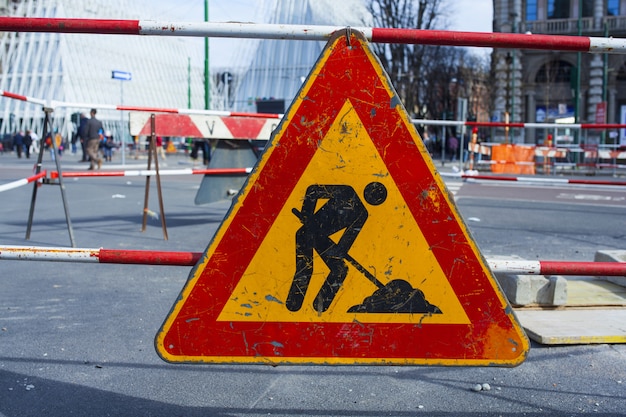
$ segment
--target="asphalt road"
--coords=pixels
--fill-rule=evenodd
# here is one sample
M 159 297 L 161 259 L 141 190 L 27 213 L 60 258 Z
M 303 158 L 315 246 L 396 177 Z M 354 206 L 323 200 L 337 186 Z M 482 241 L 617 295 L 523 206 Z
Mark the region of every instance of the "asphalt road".
M 0 261 L 0 416 L 8 416 L 352 416 L 611 416 L 626 415 L 626 345 L 541 346 L 533 343 L 527 360 L 517 368 L 460 367 L 288 366 L 271 367 L 260 365 L 171 365 L 160 360 L 153 347 L 153 339 L 186 280 L 190 268 L 16 261 Z M 468 183 L 457 188 L 458 206 L 485 256 L 515 254 L 531 259 L 592 260 L 595 249 L 624 249 L 625 207 L 598 201 L 582 204 L 578 200 L 530 201 L 525 196 L 501 198 L 485 195 Z M 201 178 L 185 177 L 163 177 L 163 192 L 169 240 L 164 240 L 160 221 L 151 217 L 146 232 L 141 232 L 145 181 L 143 177 L 66 180 L 65 188 L 77 247 L 204 251 L 229 206 L 224 203 L 196 207 L 192 201 Z M 70 246 L 59 186 L 47 185 L 39 188 L 31 240 L 23 239 L 33 186 L 26 186 L 0 194 L 0 245 Z M 0 158 L 0 184 L 29 175 L 32 164 L 3 154 Z M 154 178 L 150 190 L 150 209 L 158 213 Z M 473 385 L 489 383 L 490 391 L 474 392 Z M 182 166 L 187 161 L 170 159 L 167 168 Z M 81 165 L 67 157 L 64 161 L 68 169 Z

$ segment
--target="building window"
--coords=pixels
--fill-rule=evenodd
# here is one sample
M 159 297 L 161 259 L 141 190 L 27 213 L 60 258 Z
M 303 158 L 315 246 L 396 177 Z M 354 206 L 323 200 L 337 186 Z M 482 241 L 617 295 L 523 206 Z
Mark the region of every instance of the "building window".
M 563 61 L 552 61 L 543 65 L 539 70 L 534 81 L 540 83 L 570 83 L 573 66 L 567 62 Z
M 570 18 L 570 0 L 548 0 L 547 15 L 547 19 L 565 19 Z
M 608 0 L 607 3 L 607 15 L 610 16 L 619 16 L 620 14 L 619 6 L 620 4 L 620 0 Z
M 528 0 L 526 4 L 526 21 L 533 21 L 537 20 L 538 16 L 537 15 L 537 0 Z

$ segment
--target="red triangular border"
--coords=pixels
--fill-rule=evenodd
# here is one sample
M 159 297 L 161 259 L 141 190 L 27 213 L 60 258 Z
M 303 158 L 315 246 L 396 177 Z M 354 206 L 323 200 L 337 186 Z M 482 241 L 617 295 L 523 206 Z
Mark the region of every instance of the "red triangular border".
M 424 147 L 416 145 L 406 113 L 379 63 L 360 34 L 347 31 L 333 36 L 294 103 L 274 134 L 271 143 L 224 223 L 206 252 L 208 259 L 197 266 L 156 340 L 157 351 L 165 360 L 175 362 L 357 363 L 434 364 L 457 365 L 517 365 L 523 360 L 528 349 L 528 341 L 477 249 L 453 204 L 447 196 Z M 350 100 L 442 268 L 472 324 L 413 324 L 274 322 L 216 322 L 217 318 L 317 149 L 317 145 L 328 131 L 346 99 Z

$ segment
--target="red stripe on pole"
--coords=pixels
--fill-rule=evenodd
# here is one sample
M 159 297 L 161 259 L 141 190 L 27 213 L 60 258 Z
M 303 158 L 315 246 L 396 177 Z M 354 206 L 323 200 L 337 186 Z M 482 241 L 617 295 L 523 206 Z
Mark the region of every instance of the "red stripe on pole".
M 246 168 L 211 168 L 209 169 L 194 169 L 192 174 L 216 175 L 235 175 L 239 174 L 241 175 L 245 175 L 249 174 L 250 170 Z
M 626 186 L 626 182 L 622 181 L 600 180 L 569 179 L 558 178 L 530 177 L 514 177 L 508 176 L 486 175 L 478 175 L 462 174 L 461 177 L 465 179 L 485 180 L 504 181 L 522 181 L 531 182 L 537 184 L 544 184 L 552 182 L 562 184 L 576 184 L 597 185 Z
M 626 276 L 626 263 L 616 262 L 613 263 L 609 262 L 604 263 L 598 262 L 579 262 L 557 261 L 540 261 L 540 275 L 570 275 L 593 276 Z
M 501 33 L 475 32 L 456 32 L 437 30 L 424 30 L 389 28 L 372 28 L 372 41 L 383 43 L 396 43 L 440 45 L 465 46 L 532 49 L 589 52 L 591 43 L 589 37 L 542 35 L 533 35 Z
M 79 19 L 57 18 L 28 18 L 2 17 L 0 20 L 0 25 L 3 31 L 34 32 L 82 33 L 95 34 L 103 33 L 110 34 L 118 34 L 139 35 L 139 20 L 121 20 L 99 19 Z
M 265 118 L 282 118 L 282 114 L 261 113 L 254 113 L 234 112 L 230 112 L 229 116 L 236 117 L 244 117 Z
M 62 176 L 65 178 L 80 177 L 112 177 L 125 176 L 125 171 L 101 171 L 97 172 L 63 172 Z M 50 171 L 50 179 L 59 179 L 59 171 Z
M 617 129 L 626 128 L 626 124 L 581 124 L 581 128 L 584 129 Z
M 116 110 L 137 111 L 147 112 L 166 113 L 180 113 L 180 109 L 166 108 L 155 108 L 149 107 L 133 106 L 129 106 L 120 105 L 116 106 Z
M 572 179 L 568 179 L 568 183 L 571 184 L 576 184 L 599 185 L 609 185 L 626 186 L 626 182 L 622 181 L 599 180 L 594 180 Z
M 98 257 L 100 263 L 123 264 L 161 265 L 180 266 L 194 266 L 198 261 L 202 257 L 203 253 L 193 252 L 169 252 L 117 249 L 119 250 L 105 249 L 100 249 Z
M 43 170 L 45 171 L 42 171 L 38 174 L 35 175 L 28 178 L 27 177 L 27 182 L 30 183 L 31 183 L 37 180 L 46 176 L 47 175 L 47 171 Z
M 25 96 L 8 92 L 4 91 L 3 90 L 2 95 L 6 97 L 15 99 L 23 101 L 28 101 L 28 98 Z

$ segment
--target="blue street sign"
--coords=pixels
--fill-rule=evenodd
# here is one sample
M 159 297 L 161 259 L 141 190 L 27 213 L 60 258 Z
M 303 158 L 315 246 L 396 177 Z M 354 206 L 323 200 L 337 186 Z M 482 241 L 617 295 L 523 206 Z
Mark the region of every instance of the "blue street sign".
M 112 73 L 112 77 L 113 79 L 124 80 L 128 81 L 131 80 L 132 76 L 130 72 L 121 71 L 113 70 Z

